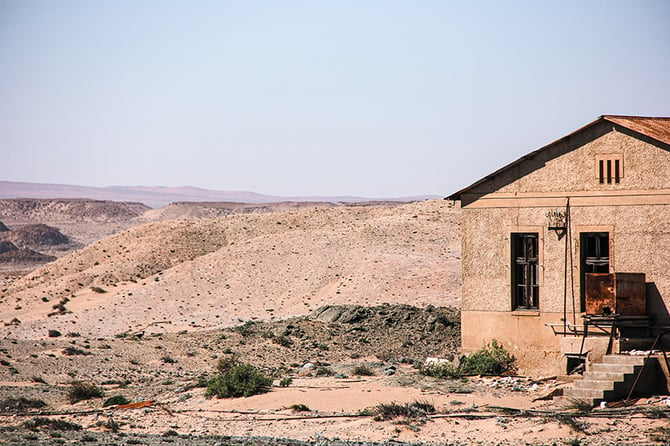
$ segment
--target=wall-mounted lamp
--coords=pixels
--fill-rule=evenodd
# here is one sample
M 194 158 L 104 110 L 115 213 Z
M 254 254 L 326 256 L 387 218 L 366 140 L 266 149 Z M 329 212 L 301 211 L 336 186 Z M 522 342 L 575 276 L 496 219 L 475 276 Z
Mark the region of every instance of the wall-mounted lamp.
M 567 210 L 554 209 L 546 212 L 546 216 L 548 220 L 548 229 L 556 232 L 559 240 L 565 236 L 567 229 Z

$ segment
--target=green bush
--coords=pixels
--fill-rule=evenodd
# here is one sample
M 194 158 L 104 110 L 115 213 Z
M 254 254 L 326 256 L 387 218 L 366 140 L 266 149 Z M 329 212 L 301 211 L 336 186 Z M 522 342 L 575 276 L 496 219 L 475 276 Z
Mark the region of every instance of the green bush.
M 457 379 L 467 375 L 494 375 L 511 374 L 516 372 L 515 358 L 494 339 L 490 343 L 471 355 L 466 355 L 461 358 L 458 365 L 448 362 L 440 364 L 422 364 L 418 365 L 419 373 L 440 379 Z
M 293 380 L 293 378 L 291 377 L 285 377 L 280 380 L 279 385 L 281 387 L 288 387 L 292 384 Z
M 516 371 L 515 362 L 515 357 L 512 355 L 494 339 L 490 343 L 471 355 L 465 356 L 461 361 L 459 369 L 463 375 L 472 375 L 476 374 L 487 375 L 500 375 L 506 373 L 513 373 Z
M 272 379 L 261 372 L 251 365 L 247 364 L 241 364 L 232 367 L 224 373 L 211 379 L 208 383 L 205 396 L 210 397 L 214 396 L 222 398 L 247 397 L 253 395 L 266 392 L 272 384 Z

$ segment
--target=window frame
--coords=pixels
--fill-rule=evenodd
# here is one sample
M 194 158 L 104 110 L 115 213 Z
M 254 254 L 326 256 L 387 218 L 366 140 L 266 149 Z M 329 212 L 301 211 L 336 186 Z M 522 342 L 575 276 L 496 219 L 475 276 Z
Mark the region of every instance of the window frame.
M 541 243 L 540 232 L 512 232 L 510 235 L 511 306 L 513 311 L 539 311 L 539 306 L 541 279 Z M 528 251 L 529 246 L 527 243 L 531 241 L 531 252 Z
M 579 236 L 579 276 L 580 290 L 580 311 L 586 311 L 585 289 L 586 279 L 586 273 L 610 273 L 612 270 L 612 255 L 611 230 L 589 230 L 578 232 Z M 591 252 L 591 242 L 595 249 L 595 253 Z M 603 255 L 603 248 L 606 248 L 606 255 Z

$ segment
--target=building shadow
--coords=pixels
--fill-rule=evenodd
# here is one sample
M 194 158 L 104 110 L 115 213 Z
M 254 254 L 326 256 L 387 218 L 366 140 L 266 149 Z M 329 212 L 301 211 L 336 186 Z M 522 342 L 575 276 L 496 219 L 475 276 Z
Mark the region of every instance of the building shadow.
M 646 282 L 647 314 L 649 314 L 653 319 L 652 323 L 655 330 L 660 331 L 666 328 L 670 328 L 670 313 L 659 290 L 654 282 Z

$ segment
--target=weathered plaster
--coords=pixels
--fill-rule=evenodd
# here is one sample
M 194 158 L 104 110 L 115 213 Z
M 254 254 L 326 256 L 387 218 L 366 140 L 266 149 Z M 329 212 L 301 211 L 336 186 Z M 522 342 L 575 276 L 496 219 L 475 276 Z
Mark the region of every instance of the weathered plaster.
M 648 309 L 657 322 L 670 324 L 670 232 L 670 152 L 663 147 L 640 140 L 619 131 L 611 131 L 612 126 L 604 123 L 553 147 L 530 160 L 474 188 L 463 202 L 461 229 L 462 251 L 462 340 L 464 349 L 475 349 L 494 338 L 516 351 L 519 358 L 538 358 L 548 355 L 560 358 L 570 344 L 560 340 L 545 323 L 561 324 L 565 304 L 569 321 L 580 324 L 580 232 L 606 231 L 610 233 L 610 272 L 645 272 L 648 285 Z M 512 311 L 511 282 L 510 235 L 514 232 L 538 232 L 540 253 L 539 312 L 533 316 L 518 316 Z M 624 161 L 624 176 L 619 184 L 600 184 L 597 177 L 597 155 L 622 154 Z M 564 208 L 570 197 L 570 233 L 560 240 L 554 231 L 548 230 L 546 211 Z M 565 367 L 562 361 L 542 368 Z M 521 367 L 532 367 L 531 363 L 524 364 L 521 359 Z

